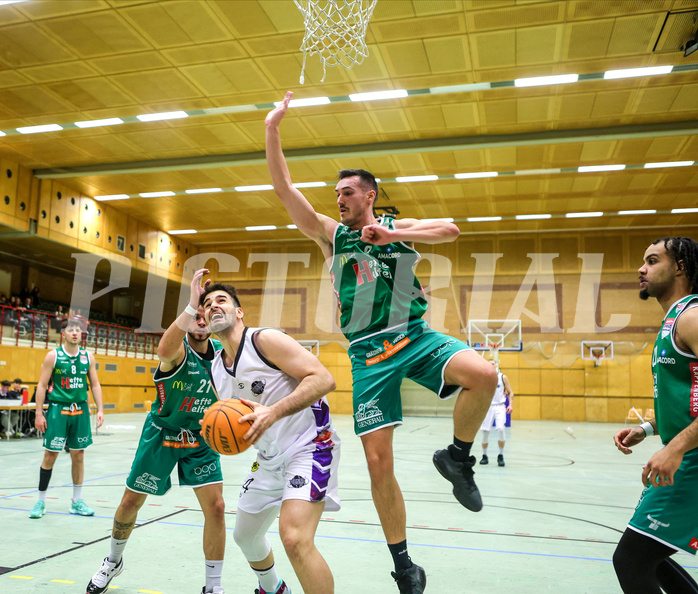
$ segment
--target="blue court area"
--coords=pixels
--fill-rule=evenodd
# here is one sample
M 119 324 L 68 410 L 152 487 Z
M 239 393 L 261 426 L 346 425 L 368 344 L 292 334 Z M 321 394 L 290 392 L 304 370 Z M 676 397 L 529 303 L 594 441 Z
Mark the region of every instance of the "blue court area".
M 486 507 L 478 514 L 465 510 L 451 496 L 449 487 L 431 464 L 433 451 L 447 445 L 452 432 L 450 419 L 410 417 L 396 433 L 396 473 L 406 498 L 410 555 L 425 568 L 428 576 L 427 592 L 509 593 L 620 593 L 611 562 L 612 553 L 641 493 L 640 469 L 660 443 L 656 438 L 638 447 L 632 456 L 622 456 L 611 443 L 617 425 L 603 424 L 518 421 L 507 431 L 506 468 L 496 467 L 496 444 L 490 444 L 490 466 L 478 466 L 476 477 Z M 144 415 L 135 414 L 107 415 L 105 425 L 86 455 L 86 479 L 82 497 L 97 512 L 92 518 L 70 515 L 70 456 L 61 454 L 54 470 L 45 516 L 37 521 L 27 518 L 34 501 L 42 452 L 39 440 L 0 441 L 0 523 L 4 540 L 0 553 L 0 592 L 56 594 L 81 593 L 107 553 L 114 511 L 119 504 Z M 353 435 L 350 416 L 335 417 L 343 448 L 340 469 L 341 511 L 325 515 L 317 533 L 317 545 L 333 570 L 337 594 L 398 592 L 390 575 L 392 564 L 371 498 L 367 469 L 359 440 Z M 202 515 L 192 491 L 175 486 L 165 497 L 148 499 L 124 554 L 125 570 L 108 590 L 116 593 L 199 593 L 203 584 Z M 228 534 L 223 579 L 226 593 L 252 593 L 257 583 L 232 538 L 237 497 L 241 483 L 254 456 L 252 451 L 223 459 Z M 278 526 L 273 524 L 270 536 L 280 574 L 297 594 L 301 591 L 278 537 Z M 698 559 L 683 552 L 674 558 L 698 578 Z M 480 458 L 480 445 L 476 442 L 473 452 Z

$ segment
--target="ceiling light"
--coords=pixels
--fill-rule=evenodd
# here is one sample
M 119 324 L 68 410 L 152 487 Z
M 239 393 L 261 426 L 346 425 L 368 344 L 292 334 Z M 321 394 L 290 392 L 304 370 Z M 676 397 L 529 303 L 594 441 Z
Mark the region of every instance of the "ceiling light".
M 127 194 L 116 194 L 114 195 L 108 195 L 96 196 L 95 195 L 94 200 L 98 201 L 121 200 L 129 199 L 130 196 Z
M 273 185 L 254 185 L 252 186 L 240 186 L 234 187 L 234 190 L 239 192 L 252 191 L 265 191 L 274 189 Z
M 671 73 L 674 67 L 670 65 L 668 66 L 662 66 L 639 68 L 615 70 L 609 70 L 604 73 L 604 80 L 636 77 L 643 76 L 649 76 L 665 74 Z
M 170 191 L 162 191 L 158 192 L 150 192 L 140 193 L 139 196 L 143 198 L 150 198 L 170 196 L 174 196 L 176 192 Z
M 22 127 L 16 128 L 17 132 L 24 134 L 29 134 L 46 132 L 62 130 L 62 126 L 55 124 L 50 124 L 46 125 L 41 125 L 26 127 Z
M 556 75 L 552 76 L 536 77 L 515 79 L 514 83 L 516 87 L 526 87 L 548 85 L 564 84 L 578 82 L 579 74 L 567 74 L 565 75 Z
M 678 208 L 676 209 L 672 209 L 670 213 L 674 214 L 694 213 L 698 212 L 698 208 Z
M 438 175 L 423 175 L 421 176 L 410 176 L 396 177 L 396 182 L 405 183 L 413 182 L 430 181 L 434 181 L 438 180 Z
M 443 222 L 452 223 L 454 222 L 454 218 L 449 217 L 445 217 L 443 218 L 433 218 L 421 219 L 421 222 Z
M 469 222 L 482 222 L 497 221 L 501 221 L 503 217 L 499 216 L 487 216 L 485 217 L 468 217 L 467 220 Z
M 321 105 L 329 104 L 331 102 L 329 97 L 314 97 L 313 98 L 297 99 L 291 99 L 288 106 L 289 108 L 310 106 Z M 281 100 L 273 103 L 277 107 L 282 104 Z
M 147 122 L 164 120 L 184 118 L 188 117 L 187 113 L 183 111 L 174 111 L 170 112 L 166 112 L 149 114 L 136 115 L 137 119 L 143 122 Z
M 640 210 L 624 210 L 618 211 L 617 215 L 634 215 L 651 214 L 655 214 L 657 211 L 653 209 L 642 209 Z
M 578 172 L 593 172 L 612 171 L 623 170 L 626 166 L 623 164 L 614 164 L 612 165 L 584 166 L 578 167 Z
M 520 220 L 528 220 L 545 219 L 549 219 L 553 216 L 550 214 L 530 214 L 528 215 L 516 215 L 515 219 Z
M 0 137 L 5 136 L 6 136 L 6 133 L 5 133 L 1 131 L 0 132 Z
M 6 5 L 16 3 L 24 2 L 26 0 L 0 0 L 0 5 Z
M 187 194 L 193 194 L 208 193 L 221 192 L 223 188 L 203 188 L 199 189 L 193 189 L 185 190 L 186 195 Z
M 486 172 L 480 172 L 458 173 L 453 176 L 457 179 L 469 179 L 480 178 L 497 177 L 499 172 L 491 171 Z
M 561 168 L 551 168 L 549 169 L 539 169 L 521 170 L 517 170 L 513 173 L 516 175 L 537 175 L 554 174 L 561 173 Z
M 325 182 L 319 181 L 321 182 L 312 182 L 292 183 L 293 187 L 298 188 L 323 187 L 327 185 Z
M 277 229 L 277 227 L 273 225 L 262 225 L 260 226 L 248 226 L 244 228 L 248 231 L 256 231 L 273 230 Z
M 566 213 L 565 216 L 567 218 L 578 218 L 597 217 L 601 217 L 604 213 L 600 211 L 591 211 L 593 212 L 588 212 Z
M 83 128 L 87 128 L 104 126 L 117 125 L 125 123 L 121 118 L 116 117 L 112 118 L 97 120 L 92 120 L 76 122 L 74 123 L 76 127 Z
M 172 230 L 168 232 L 171 236 L 172 235 L 196 234 L 198 230 L 192 229 L 183 229 L 181 230 Z
M 673 162 L 662 162 L 648 163 L 644 164 L 644 168 L 652 168 L 675 167 L 681 167 L 694 165 L 695 161 L 675 161 Z
M 286 225 L 286 228 L 289 229 L 293 229 L 293 230 L 297 229 L 297 226 L 294 224 L 289 224 L 291 225 Z
M 397 90 L 351 94 L 349 96 L 350 100 L 354 102 L 400 98 L 407 97 L 408 93 L 403 89 Z

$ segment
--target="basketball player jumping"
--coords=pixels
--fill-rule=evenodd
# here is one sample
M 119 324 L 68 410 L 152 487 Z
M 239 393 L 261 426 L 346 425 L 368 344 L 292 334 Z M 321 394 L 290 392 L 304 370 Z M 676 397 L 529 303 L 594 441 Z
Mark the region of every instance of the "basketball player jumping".
M 454 241 L 460 232 L 454 224 L 443 222 L 422 222 L 415 219 L 375 219 L 372 208 L 378 192 L 375 176 L 364 170 L 342 170 L 335 190 L 341 223 L 316 212 L 301 192 L 294 188 L 282 149 L 279 127 L 293 94 L 289 91 L 281 104 L 266 117 L 266 154 L 274 188 L 298 229 L 318 244 L 331 267 L 331 276 L 339 304 L 342 330 L 350 342 L 349 354 L 352 361 L 355 431 L 361 438 L 368 464 L 373 498 L 395 565 L 393 576 L 402 594 L 422 594 L 426 584 L 426 574 L 422 568 L 412 563 L 407 552 L 405 503 L 394 474 L 392 445 L 394 428 L 402 423 L 400 385 L 403 377 L 408 377 L 435 392 L 443 399 L 457 396 L 454 414 L 454 444 L 436 452 L 433 460 L 439 472 L 453 484 L 453 492 L 460 503 L 472 511 L 482 509 L 481 497 L 473 478 L 474 456 L 469 455 L 471 446 L 492 399 L 497 380 L 495 370 L 474 351 L 458 340 L 434 331 L 421 319 L 428 305 L 413 270 L 420 256 L 412 247 L 415 242 L 433 244 Z
M 201 279 L 209 270 L 201 269 L 194 273 L 189 304 L 162 336 L 157 351 L 160 362 L 153 377 L 157 391 L 157 397 L 146 419 L 122 499 L 115 515 L 109 553 L 87 586 L 86 594 L 99 594 L 106 591 L 111 581 L 124 570 L 123 553 L 136 521 L 138 512 L 145 502 L 148 495 L 162 496 L 171 489 L 171 472 L 177 465 L 180 486 L 192 487 L 204 514 L 203 544 L 206 580 L 202 593 L 224 594 L 221 582 L 225 545 L 225 523 L 220 456 L 206 444 L 200 434 L 200 422 L 205 411 L 217 398 L 208 378 L 210 366 L 216 352 L 221 349 L 220 343 L 210 339 L 200 302 Z
M 290 589 L 277 575 L 274 565 L 274 556 L 265 534 L 278 514 L 280 537 L 305 594 L 334 594 L 334 581 L 330 569 L 314 544 L 315 533 L 323 510 L 336 511 L 340 506 L 337 487 L 340 442 L 333 428 L 325 395 L 336 388 L 333 377 L 317 358 L 290 337 L 275 329 L 249 328 L 244 325 L 242 309 L 234 287 L 216 282 L 206 287 L 201 300 L 210 330 L 218 336 L 224 348 L 213 360 L 211 376 L 220 399 L 239 398 L 254 409 L 254 413 L 242 417 L 241 421 L 249 420 L 254 422 L 244 438 L 258 450 L 257 457 L 241 489 L 237 510 L 234 538 L 260 582 L 256 594 L 290 594 Z
M 686 594 L 698 592 L 698 586 L 685 570 L 670 557 L 681 549 L 695 555 L 698 548 L 698 516 L 695 505 L 698 488 L 698 244 L 689 238 L 674 237 L 656 240 L 645 251 L 643 264 L 639 270 L 641 299 L 656 298 L 664 311 L 665 316 L 655 342 L 652 359 L 655 419 L 636 426 L 623 428 L 614 437 L 615 446 L 626 455 L 648 436 L 659 434 L 664 447 L 653 455 L 643 469 L 642 482 L 646 487 L 613 556 L 614 568 L 624 593 L 661 594 Z

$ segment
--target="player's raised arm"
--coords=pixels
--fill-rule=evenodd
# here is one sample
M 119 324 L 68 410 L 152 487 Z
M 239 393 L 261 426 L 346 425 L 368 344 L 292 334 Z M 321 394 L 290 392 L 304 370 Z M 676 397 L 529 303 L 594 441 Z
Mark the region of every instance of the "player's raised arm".
M 444 221 L 421 221 L 417 219 L 396 219 L 393 230 L 381 225 L 368 225 L 363 227 L 361 239 L 366 242 L 378 245 L 384 245 L 397 242 L 414 243 L 436 244 L 454 241 L 460 234 L 458 227 L 452 223 Z
M 337 222 L 327 216 L 316 213 L 312 206 L 301 192 L 293 187 L 290 175 L 282 149 L 279 125 L 286 112 L 293 93 L 289 91 L 280 105 L 270 112 L 265 119 L 266 133 L 266 156 L 275 192 L 281 200 L 294 223 L 302 233 L 323 247 L 331 245 Z

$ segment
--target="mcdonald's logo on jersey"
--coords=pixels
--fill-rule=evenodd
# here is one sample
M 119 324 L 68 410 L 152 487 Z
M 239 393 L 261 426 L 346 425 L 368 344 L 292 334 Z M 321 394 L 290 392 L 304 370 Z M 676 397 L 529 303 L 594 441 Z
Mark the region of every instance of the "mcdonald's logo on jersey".
M 184 385 L 182 381 L 180 380 L 176 380 L 178 381 L 173 382 L 173 389 L 177 389 L 182 390 L 184 389 Z

